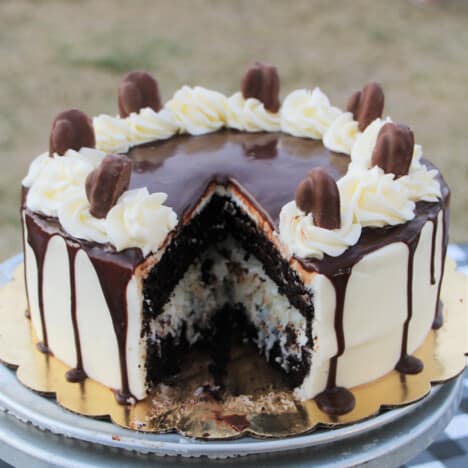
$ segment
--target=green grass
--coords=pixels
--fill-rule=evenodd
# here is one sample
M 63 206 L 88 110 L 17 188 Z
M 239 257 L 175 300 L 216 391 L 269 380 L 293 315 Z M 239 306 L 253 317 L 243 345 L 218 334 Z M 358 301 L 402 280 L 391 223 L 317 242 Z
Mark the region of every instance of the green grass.
M 0 157 L 3 164 L 0 173 L 0 260 L 20 250 L 21 244 L 18 210 L 20 182 L 33 158 L 47 148 L 50 123 L 56 113 L 68 107 L 78 107 L 90 114 L 116 113 L 116 90 L 120 75 L 133 69 L 147 69 L 157 76 L 164 99 L 168 98 L 183 84 L 199 84 L 229 93 L 238 89 L 240 79 L 248 63 L 254 58 L 275 63 L 280 71 L 282 95 L 295 88 L 319 85 L 336 105 L 344 106 L 349 94 L 371 79 L 382 82 L 386 91 L 386 112 L 395 120 L 409 124 L 428 155 L 442 170 L 452 189 L 451 240 L 468 241 L 468 197 L 464 194 L 468 171 L 468 136 L 465 98 L 468 87 L 468 0 L 443 0 L 436 6 L 419 7 L 409 0 L 375 1 L 285 0 L 186 0 L 129 2 L 125 0 L 37 1 L 4 0 L 0 5 Z
M 169 39 L 155 37 L 139 44 L 131 41 L 119 31 L 111 30 L 105 34 L 101 33 L 93 37 L 87 38 L 82 44 L 66 43 L 57 47 L 57 60 L 60 65 L 79 69 L 88 68 L 120 75 L 130 70 L 150 68 L 154 69 L 160 66 L 170 57 L 187 57 L 188 49 Z M 95 45 L 99 45 L 96 50 Z

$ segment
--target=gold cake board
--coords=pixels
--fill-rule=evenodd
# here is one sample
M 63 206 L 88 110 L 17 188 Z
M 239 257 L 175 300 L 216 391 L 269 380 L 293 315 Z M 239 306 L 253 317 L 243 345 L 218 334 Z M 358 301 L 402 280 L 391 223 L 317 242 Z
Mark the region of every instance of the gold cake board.
M 126 428 L 158 433 L 174 431 L 187 436 L 205 439 L 219 439 L 236 438 L 246 434 L 256 437 L 283 437 L 306 433 L 319 426 L 334 427 L 359 421 L 377 414 L 384 409 L 406 405 L 422 398 L 429 393 L 432 383 L 444 382 L 460 374 L 465 366 L 464 352 L 468 352 L 468 331 L 465 299 L 468 292 L 468 282 L 463 275 L 456 273 L 453 261 L 448 260 L 441 294 L 444 305 L 444 326 L 439 330 L 430 332 L 424 343 L 414 354 L 424 362 L 424 371 L 416 375 L 402 375 L 394 371 L 372 383 L 352 388 L 357 403 L 353 411 L 343 416 L 330 416 L 320 411 L 313 400 L 302 402 L 296 401 L 273 372 L 268 369 L 255 354 L 240 350 L 235 354 L 229 366 L 227 389 L 236 390 L 219 402 L 210 392 L 203 392 L 203 384 L 211 385 L 207 362 L 200 358 L 195 365 L 189 365 L 174 380 L 174 385 L 160 385 L 147 399 L 132 406 L 122 406 L 117 403 L 111 390 L 89 378 L 82 383 L 69 383 L 64 375 L 69 368 L 55 357 L 42 354 L 37 350 L 29 319 L 25 318 L 26 303 L 22 264 L 15 272 L 13 280 L 0 289 L 0 359 L 9 366 L 16 367 L 19 381 L 34 391 L 56 397 L 57 402 L 64 408 L 81 415 L 93 417 L 109 417 L 114 423 Z M 265 387 L 269 378 L 273 384 Z

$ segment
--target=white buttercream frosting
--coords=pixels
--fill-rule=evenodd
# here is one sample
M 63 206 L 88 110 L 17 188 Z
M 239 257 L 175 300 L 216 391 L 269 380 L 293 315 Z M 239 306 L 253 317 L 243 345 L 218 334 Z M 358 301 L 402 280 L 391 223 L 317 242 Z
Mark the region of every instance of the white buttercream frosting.
M 357 138 L 360 133 L 358 127 L 358 122 L 353 119 L 353 114 L 349 112 L 345 112 L 338 116 L 332 123 L 323 136 L 323 143 L 325 147 L 333 151 L 346 154 L 351 154 L 353 146 Z
M 382 119 L 378 118 L 368 125 L 364 132 L 360 133 L 357 138 L 351 152 L 351 162 L 349 170 L 360 169 L 362 170 L 369 169 L 371 165 L 372 154 L 376 144 L 378 135 L 381 129 L 386 123 L 391 122 L 391 118 Z
M 49 157 L 49 152 L 44 152 L 35 158 L 31 163 L 29 167 L 27 175 L 23 178 L 22 183 L 23 186 L 29 188 L 35 181 L 38 177 L 41 172 L 49 163 L 53 159 Z
M 140 247 L 144 255 L 158 249 L 168 233 L 177 223 L 177 216 L 172 209 L 163 205 L 167 195 L 163 193 L 150 194 L 146 187 L 125 192 L 110 211 L 105 219 L 98 219 L 92 216 L 89 211 L 90 206 L 85 191 L 86 178 L 100 163 L 106 154 L 100 151 L 86 148 L 79 151 L 69 150 L 62 156 L 55 155 L 50 159 L 47 153 L 42 154 L 34 161 L 26 179 L 29 188 L 25 205 L 31 210 L 58 218 L 64 230 L 76 238 L 102 243 L 111 242 L 118 251 L 131 247 Z
M 193 88 L 188 86 L 184 86 L 177 91 L 171 100 L 167 102 L 166 106 L 173 114 L 176 121 L 182 130 L 193 135 L 200 135 L 216 131 L 225 125 L 226 119 L 226 97 L 221 93 L 197 86 Z
M 399 179 L 395 179 L 393 174 L 385 174 L 381 168 L 376 166 L 366 171 L 350 171 L 337 182 L 341 200 L 345 200 L 348 207 L 354 214 L 354 220 L 364 226 L 382 227 L 386 225 L 395 225 L 403 223 L 414 218 L 415 203 L 410 199 L 408 189 Z
M 321 139 L 332 123 L 342 112 L 338 108 L 331 106 L 328 97 L 317 87 L 312 90 L 302 89 L 291 92 L 285 99 L 280 110 L 281 118 L 281 129 L 285 132 L 300 137 L 305 137 L 317 139 Z
M 123 153 L 127 152 L 130 146 L 131 138 L 130 123 L 128 118 L 123 119 L 119 117 L 114 117 L 102 114 L 93 118 L 93 123 L 96 139 L 96 147 L 101 150 L 107 153 Z
M 274 132 L 280 130 L 280 118 L 279 113 L 273 113 L 264 108 L 264 104 L 259 100 L 255 98 L 251 98 L 245 99 L 240 91 L 228 98 L 227 103 L 227 126 L 238 130 L 252 132 L 267 131 Z
M 132 113 L 129 117 L 131 138 L 132 144 L 140 144 L 152 141 L 165 139 L 169 138 L 178 132 L 179 127 L 173 114 L 169 109 L 164 108 L 158 112 L 148 107 L 140 110 L 138 113 Z
M 90 205 L 86 196 L 82 191 L 78 191 L 69 197 L 58 209 L 58 216 L 60 223 L 66 232 L 79 239 L 104 243 L 108 241 L 106 229 L 106 220 L 96 218 L 89 213 Z
M 165 193 L 149 193 L 146 187 L 128 191 L 121 195 L 117 203 L 109 212 L 106 218 L 106 224 L 109 241 L 119 250 L 131 247 L 139 247 L 145 256 L 151 252 L 156 252 L 168 234 L 177 224 L 177 214 L 170 208 L 163 205 L 167 197 Z
M 34 174 L 28 174 L 26 182 L 30 184 L 26 200 L 26 206 L 33 211 L 41 212 L 49 216 L 57 216 L 59 207 L 70 198 L 78 193 L 85 194 L 85 180 L 89 173 L 98 166 L 105 154 L 97 150 L 87 149 L 83 149 L 78 152 L 73 150 L 68 150 L 63 156 L 55 155 L 46 161 L 44 155 L 40 155 L 34 163 L 36 167 L 31 172 Z
M 440 184 L 437 178 L 439 172 L 435 169 L 429 169 L 421 163 L 422 151 L 421 146 L 416 144 L 414 148 L 414 152 L 411 166 L 408 175 L 399 178 L 399 181 L 409 190 L 409 198 L 414 201 L 423 200 L 421 201 L 435 202 L 441 198 L 441 193 Z
M 341 228 L 332 230 L 319 227 L 314 224 L 312 214 L 307 214 L 298 208 L 294 200 L 284 205 L 280 213 L 280 238 L 283 243 L 288 249 L 290 253 L 302 258 L 315 258 L 322 259 L 325 254 L 335 257 L 340 255 L 350 246 L 356 244 L 359 239 L 361 232 L 361 226 L 353 220 L 352 212 L 342 208 L 341 219 Z
M 430 170 L 425 165 L 421 163 L 422 149 L 421 145 L 415 144 L 411 163 L 408 174 L 398 179 L 399 185 L 406 188 L 408 198 L 413 201 L 417 201 L 421 200 L 434 202 L 441 197 L 440 185 L 437 179 L 438 171 L 434 169 Z M 351 163 L 347 172 L 363 171 L 363 174 L 367 174 L 366 170 L 370 168 L 372 155 L 378 136 L 382 126 L 391 121 L 388 117 L 386 120 L 377 119 L 368 126 L 363 133 L 358 136 L 351 154 Z

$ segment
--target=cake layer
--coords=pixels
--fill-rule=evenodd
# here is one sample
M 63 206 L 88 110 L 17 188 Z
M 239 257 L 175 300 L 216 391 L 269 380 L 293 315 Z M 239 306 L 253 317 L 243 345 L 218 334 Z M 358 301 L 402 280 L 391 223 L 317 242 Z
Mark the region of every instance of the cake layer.
M 211 247 L 193 262 L 173 291 L 168 301 L 157 316 L 149 319 L 147 338 L 148 342 L 147 349 L 152 351 L 153 355 L 147 362 L 151 370 L 148 378 L 150 382 L 159 382 L 165 375 L 159 364 L 162 360 L 175 360 L 175 356 L 179 356 L 178 348 L 186 349 L 201 341 L 206 341 L 213 337 L 216 320 L 229 320 L 222 315 L 228 307 L 232 305 L 233 323 L 238 322 L 251 337 L 267 360 L 276 364 L 290 375 L 290 381 L 301 382 L 310 365 L 310 354 L 311 344 L 308 337 L 307 319 L 280 292 L 278 286 L 269 278 L 260 262 L 241 247 L 234 240 L 230 239 Z M 228 327 L 221 339 L 228 343 L 231 332 Z M 164 352 L 168 341 L 171 342 L 173 356 Z

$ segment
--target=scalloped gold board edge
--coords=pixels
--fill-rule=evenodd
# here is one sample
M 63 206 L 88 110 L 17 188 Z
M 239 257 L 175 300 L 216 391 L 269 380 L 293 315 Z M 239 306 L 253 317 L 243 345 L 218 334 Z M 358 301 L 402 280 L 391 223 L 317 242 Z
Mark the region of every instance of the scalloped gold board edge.
M 15 271 L 13 280 L 0 288 L 0 360 L 12 367 L 17 367 L 17 377 L 24 385 L 37 392 L 55 396 L 58 403 L 66 409 L 84 416 L 99 417 L 109 416 L 114 423 L 127 428 L 150 432 L 164 432 L 175 431 L 183 435 L 205 439 L 228 439 L 248 434 L 258 437 L 278 437 L 291 436 L 308 432 L 319 426 L 335 427 L 359 421 L 377 414 L 384 409 L 405 405 L 421 399 L 430 392 L 431 383 L 444 382 L 463 372 L 466 362 L 464 354 L 468 352 L 468 325 L 467 312 L 468 282 L 467 277 L 455 271 L 455 263 L 448 258 L 441 295 L 444 306 L 444 326 L 439 330 L 430 332 L 424 343 L 414 354 L 424 361 L 424 371 L 416 375 L 402 375 L 394 371 L 371 383 L 352 388 L 357 404 L 352 412 L 338 417 L 329 416 L 319 410 L 314 400 L 303 402 L 294 401 L 293 409 L 244 414 L 247 425 L 227 423 L 219 414 L 225 414 L 222 404 L 200 403 L 188 411 L 175 411 L 162 415 L 153 395 L 131 407 L 119 406 L 110 389 L 90 379 L 80 383 L 70 383 L 64 378 L 68 367 L 56 358 L 42 354 L 35 346 L 36 340 L 29 320 L 25 317 L 26 305 L 23 265 L 19 266 Z

